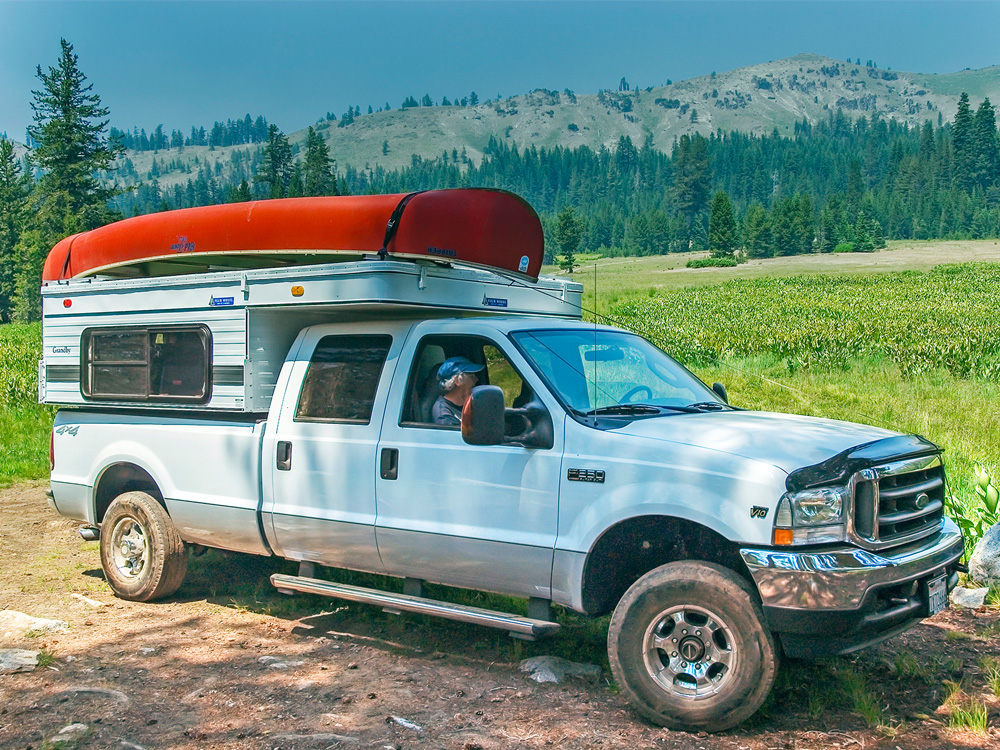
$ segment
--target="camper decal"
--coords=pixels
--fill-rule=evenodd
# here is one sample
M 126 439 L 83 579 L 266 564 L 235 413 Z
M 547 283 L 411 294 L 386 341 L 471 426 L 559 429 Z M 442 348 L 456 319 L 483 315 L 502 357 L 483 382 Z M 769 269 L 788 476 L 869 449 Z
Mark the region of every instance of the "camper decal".
M 211 297 L 210 301 L 209 306 L 215 307 L 222 306 L 230 306 L 234 305 L 234 297 Z

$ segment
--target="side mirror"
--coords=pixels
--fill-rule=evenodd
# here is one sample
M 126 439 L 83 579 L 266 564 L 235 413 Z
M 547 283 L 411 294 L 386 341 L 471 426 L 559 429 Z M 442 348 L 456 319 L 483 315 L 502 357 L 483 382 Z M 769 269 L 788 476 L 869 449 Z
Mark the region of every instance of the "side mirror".
M 725 386 L 718 382 L 714 382 L 712 388 L 712 389 L 728 406 L 729 402 Z
M 505 414 L 504 393 L 498 386 L 475 386 L 463 409 L 461 421 L 461 429 L 463 440 L 471 445 L 500 445 L 504 440 Z

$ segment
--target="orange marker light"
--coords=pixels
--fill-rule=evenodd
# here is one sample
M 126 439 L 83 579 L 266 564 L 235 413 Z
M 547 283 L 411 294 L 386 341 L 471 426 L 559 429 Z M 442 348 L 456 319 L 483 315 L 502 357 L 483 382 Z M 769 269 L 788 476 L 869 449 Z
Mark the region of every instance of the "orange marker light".
M 291 287 L 291 293 L 293 297 L 300 297 L 304 295 L 304 287 L 297 285 Z
M 792 545 L 794 537 L 792 529 L 775 529 L 773 537 L 775 545 Z

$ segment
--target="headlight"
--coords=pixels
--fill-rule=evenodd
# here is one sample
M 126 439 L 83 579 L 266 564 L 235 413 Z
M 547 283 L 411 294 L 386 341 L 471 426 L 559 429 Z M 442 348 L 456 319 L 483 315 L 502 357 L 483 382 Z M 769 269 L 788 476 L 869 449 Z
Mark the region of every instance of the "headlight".
M 849 494 L 848 487 L 820 487 L 782 495 L 775 517 L 775 529 L 774 540 L 776 544 L 811 544 L 846 540 L 845 510 L 848 506 Z

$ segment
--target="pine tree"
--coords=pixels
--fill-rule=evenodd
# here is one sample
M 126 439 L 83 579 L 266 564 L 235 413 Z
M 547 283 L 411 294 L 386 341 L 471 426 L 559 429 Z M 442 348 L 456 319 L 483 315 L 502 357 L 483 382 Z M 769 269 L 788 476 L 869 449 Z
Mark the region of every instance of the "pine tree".
M 253 200 L 249 184 L 245 179 L 229 191 L 229 203 L 242 202 L 248 202 Z
M 566 206 L 558 215 L 555 236 L 562 252 L 562 257 L 559 262 L 561 268 L 571 274 L 576 264 L 575 259 L 575 253 L 579 246 L 583 235 L 583 222 L 575 214 L 574 209 L 570 206 Z
M 998 141 L 996 117 L 995 111 L 987 97 L 977 110 L 974 117 L 973 134 L 975 144 L 974 183 L 984 191 L 1000 181 L 1000 145 Z
M 884 236 L 881 224 L 877 219 L 872 219 L 871 224 L 871 232 L 873 247 L 875 249 L 884 249 L 887 245 Z
M 747 209 L 743 222 L 743 246 L 748 258 L 763 258 L 772 256 L 772 243 L 768 215 L 766 210 L 760 203 L 754 202 Z
M 689 232 L 690 244 L 690 249 L 694 251 L 703 251 L 708 249 L 708 235 L 702 217 L 698 216 L 692 221 Z
M 115 194 L 113 190 L 101 187 L 96 177 L 98 170 L 108 170 L 120 151 L 104 137 L 109 110 L 101 105 L 100 97 L 92 92 L 93 87 L 79 69 L 72 45 L 61 38 L 61 55 L 57 66 L 49 68 L 47 73 L 38 65 L 36 75 L 42 83 L 42 89 L 32 92 L 34 99 L 32 103 L 34 125 L 28 131 L 36 146 L 30 158 L 43 172 L 38 188 L 40 196 L 45 197 L 63 193 L 67 196 L 69 209 L 74 213 L 88 212 L 92 220 L 84 224 L 98 226 L 108 218 L 106 201 Z
M 337 195 L 337 180 L 333 168 L 333 163 L 330 157 L 329 149 L 324 139 L 310 126 L 307 132 L 303 171 L 304 175 L 304 195 L 312 196 Z
M 875 246 L 872 235 L 869 220 L 863 210 L 859 212 L 855 226 L 854 233 L 855 237 L 854 242 L 854 248 L 855 252 L 874 252 Z
M 689 224 L 706 209 L 710 187 L 710 164 L 706 139 L 697 134 L 692 136 L 682 135 L 673 151 L 674 181 L 674 198 L 678 209 L 688 220 Z
M 728 195 L 725 191 L 720 190 L 715 193 L 710 206 L 708 233 L 709 249 L 714 257 L 732 257 L 739 246 L 738 232 L 736 220 L 732 204 Z
M 292 170 L 292 152 L 286 136 L 273 124 L 269 124 L 268 129 L 268 138 L 264 150 L 264 159 L 260 170 L 254 179 L 268 186 L 269 197 L 274 198 L 286 197 Z
M 39 65 L 35 72 L 43 87 L 31 93 L 34 125 L 27 131 L 35 147 L 30 158 L 43 172 L 31 196 L 30 218 L 15 250 L 19 267 L 16 271 L 14 313 L 18 320 L 36 320 L 41 314 L 39 290 L 44 260 L 52 246 L 69 234 L 94 228 L 121 217 L 108 208 L 107 202 L 117 191 L 101 186 L 96 175 L 101 170 L 109 170 L 121 149 L 104 136 L 109 112 L 79 69 L 72 45 L 61 38 L 61 54 L 57 65 L 44 72 Z
M 14 252 L 24 225 L 29 191 L 29 181 L 15 156 L 12 142 L 4 138 L 0 138 L 0 322 L 7 322 L 11 320 L 13 298 L 15 289 L 15 278 L 16 256 Z
M 831 253 L 836 246 L 838 241 L 836 229 L 836 221 L 834 212 L 830 206 L 824 206 L 820 213 L 819 225 L 820 227 L 820 232 L 819 251 L 825 253 Z
M 975 145 L 973 127 L 973 117 L 969 105 L 968 93 L 962 92 L 952 129 L 953 156 L 953 177 L 955 185 L 964 190 L 970 190 L 974 183 L 975 173 Z

